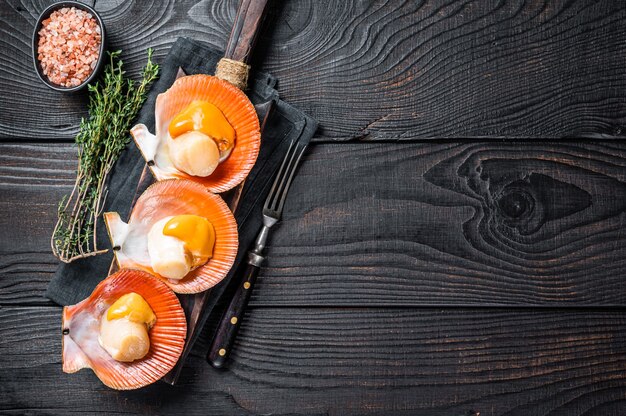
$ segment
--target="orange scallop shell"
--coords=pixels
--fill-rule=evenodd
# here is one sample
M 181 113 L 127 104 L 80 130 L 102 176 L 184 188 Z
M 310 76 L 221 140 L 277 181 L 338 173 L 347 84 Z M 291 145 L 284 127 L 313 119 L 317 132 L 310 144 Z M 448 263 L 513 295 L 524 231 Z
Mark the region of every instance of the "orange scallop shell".
M 83 368 L 91 368 L 100 380 L 106 385 L 114 389 L 125 390 L 143 387 L 160 379 L 174 367 L 183 350 L 187 331 L 187 325 L 184 312 L 175 294 L 164 284 L 153 276 L 142 271 L 123 269 L 100 282 L 90 296 L 76 305 L 63 307 L 63 372 L 73 373 Z M 107 308 L 121 296 L 131 292 L 138 293 L 147 301 L 157 318 L 156 323 L 149 331 L 150 347 L 148 354 L 140 360 L 130 363 L 115 361 L 97 342 L 100 318 Z
M 238 251 L 238 236 L 236 220 L 226 204 L 220 196 L 212 193 L 200 184 L 186 180 L 165 180 L 151 185 L 138 199 L 134 207 L 128 224 L 136 235 L 144 235 L 147 247 L 147 235 L 151 227 L 158 221 L 165 217 L 186 214 L 192 214 L 205 217 L 213 224 L 216 236 L 213 256 L 207 263 L 192 271 L 180 281 L 173 281 L 157 274 L 152 268 L 148 261 L 126 256 L 123 252 L 123 248 L 114 252 L 120 268 L 130 268 L 144 270 L 158 277 L 173 290 L 178 293 L 199 293 L 212 287 L 221 281 L 231 269 Z M 121 221 L 116 213 L 105 213 L 104 217 L 111 236 L 113 231 Z
M 194 100 L 203 100 L 213 104 L 219 108 L 236 132 L 235 145 L 229 157 L 219 165 L 213 173 L 206 177 L 196 177 L 177 170 L 173 172 L 164 172 L 151 165 L 151 169 L 157 180 L 172 179 L 188 179 L 202 184 L 215 193 L 221 193 L 233 188 L 245 179 L 256 161 L 260 147 L 260 127 L 258 117 L 253 105 L 245 94 L 230 83 L 214 76 L 199 74 L 178 78 L 168 90 L 157 97 L 155 109 L 156 127 L 156 135 L 159 140 L 164 140 L 170 121 Z M 138 135 L 138 131 L 132 128 L 131 133 L 138 144 L 141 139 Z

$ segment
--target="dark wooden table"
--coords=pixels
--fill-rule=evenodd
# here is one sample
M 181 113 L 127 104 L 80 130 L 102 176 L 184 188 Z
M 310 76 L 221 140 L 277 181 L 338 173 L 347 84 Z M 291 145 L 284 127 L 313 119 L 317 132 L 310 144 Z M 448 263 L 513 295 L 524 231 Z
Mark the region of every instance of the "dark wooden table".
M 626 125 L 626 2 L 619 0 L 483 0 L 275 1 L 270 14 L 271 24 L 261 37 L 255 65 L 278 76 L 281 96 L 319 120 L 321 127 L 288 197 L 283 224 L 272 237 L 267 266 L 263 270 L 229 367 L 219 372 L 204 362 L 211 323 L 195 348 L 176 387 L 159 383 L 131 393 L 108 390 L 87 370 L 70 376 L 61 372 L 60 308 L 42 296 L 57 264 L 48 246 L 58 200 L 71 189 L 77 149 L 72 143 L 80 117 L 85 115 L 86 96 L 66 96 L 49 91 L 37 80 L 31 62 L 30 37 L 36 17 L 49 1 L 1 0 L 0 7 L 0 414 L 276 414 L 517 415 L 626 415 Z M 162 58 L 178 35 L 190 36 L 223 48 L 236 8 L 236 1 L 165 1 L 95 0 L 110 32 L 112 48 L 121 48 L 131 76 L 137 74 L 149 46 Z

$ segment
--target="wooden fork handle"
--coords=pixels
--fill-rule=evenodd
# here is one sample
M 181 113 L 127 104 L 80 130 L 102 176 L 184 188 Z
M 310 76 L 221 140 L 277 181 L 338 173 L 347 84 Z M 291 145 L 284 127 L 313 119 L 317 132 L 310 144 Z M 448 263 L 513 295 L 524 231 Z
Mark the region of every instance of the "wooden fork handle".
M 222 368 L 227 361 L 234 344 L 235 339 L 242 321 L 246 307 L 248 303 L 259 272 L 259 267 L 251 264 L 248 264 L 243 277 L 227 309 L 221 319 L 217 330 L 207 355 L 207 360 L 214 368 Z
M 266 12 L 269 0 L 241 0 L 238 9 L 233 26 L 225 51 L 225 57 L 231 59 L 249 64 L 250 57 Z

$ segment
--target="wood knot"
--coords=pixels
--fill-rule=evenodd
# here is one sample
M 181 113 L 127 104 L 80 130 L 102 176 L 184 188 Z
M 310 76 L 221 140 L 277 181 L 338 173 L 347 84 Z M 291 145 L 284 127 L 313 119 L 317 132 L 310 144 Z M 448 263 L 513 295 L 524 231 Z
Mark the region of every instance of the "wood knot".
M 524 180 L 520 180 L 507 184 L 494 198 L 495 206 L 503 224 L 508 227 L 515 228 L 522 235 L 529 235 L 539 230 L 546 220 L 546 209 L 541 190 L 533 185 L 532 181 Z
M 535 202 L 533 196 L 521 189 L 517 189 L 506 189 L 497 201 L 497 205 L 504 215 L 512 219 L 518 219 L 533 212 Z

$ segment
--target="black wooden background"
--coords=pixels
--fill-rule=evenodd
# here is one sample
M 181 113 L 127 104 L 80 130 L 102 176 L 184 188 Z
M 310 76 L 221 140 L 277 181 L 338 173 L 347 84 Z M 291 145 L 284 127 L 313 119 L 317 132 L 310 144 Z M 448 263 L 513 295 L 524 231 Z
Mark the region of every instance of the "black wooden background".
M 224 372 L 210 368 L 204 360 L 213 319 L 187 362 L 179 386 L 156 384 L 135 392 L 115 392 L 103 386 L 89 370 L 68 376 L 61 372 L 60 309 L 42 296 L 57 263 L 48 249 L 58 200 L 71 189 L 77 154 L 72 141 L 87 98 L 49 92 L 36 78 L 29 47 L 35 18 L 50 1 L 0 0 L 0 414 L 280 414 L 517 415 L 626 415 L 626 156 L 626 2 L 619 0 L 395 0 L 359 1 L 274 0 L 267 29 L 260 38 L 256 66 L 277 76 L 282 97 L 319 120 L 320 130 L 293 185 L 282 225 L 271 238 L 268 266 L 263 269 L 230 364 Z M 113 49 L 121 48 L 131 75 L 137 75 L 149 46 L 162 58 L 177 36 L 190 36 L 223 48 L 235 14 L 236 0 L 167 1 L 95 0 L 95 7 L 105 19 Z

